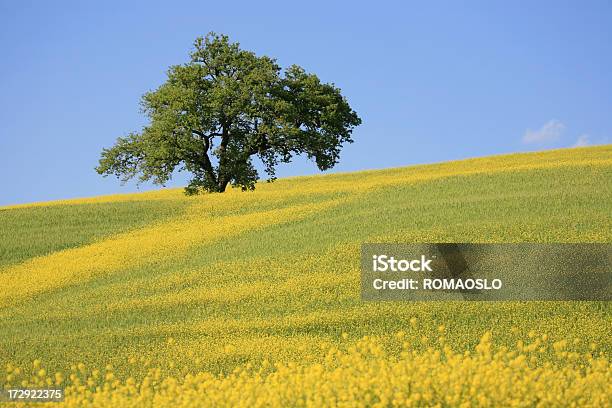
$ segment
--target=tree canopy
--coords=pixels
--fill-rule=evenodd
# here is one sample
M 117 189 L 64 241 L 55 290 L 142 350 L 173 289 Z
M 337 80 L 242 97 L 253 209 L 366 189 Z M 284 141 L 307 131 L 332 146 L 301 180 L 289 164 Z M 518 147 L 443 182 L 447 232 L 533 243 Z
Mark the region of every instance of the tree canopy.
M 193 176 L 185 190 L 188 195 L 202 191 L 223 192 L 230 183 L 245 190 L 254 189 L 259 176 L 253 162 L 254 155 L 260 158 L 269 180 L 275 180 L 275 167 L 282 162 L 287 163 L 296 155 L 305 155 L 314 161 L 320 170 L 327 170 L 337 164 L 342 144 L 352 142 L 352 130 L 362 122 L 335 85 L 321 82 L 317 76 L 296 65 L 281 69 L 274 59 L 241 49 L 238 43 L 232 43 L 227 36 L 210 33 L 205 37 L 197 37 L 188 63 L 169 67 L 166 82 L 156 89 L 143 95 L 141 106 L 150 121 L 142 130 L 117 139 L 116 144 L 103 150 L 96 171 L 103 175 L 114 175 L 123 181 L 135 178 L 163 185 L 170 180 L 175 170 L 190 172 Z

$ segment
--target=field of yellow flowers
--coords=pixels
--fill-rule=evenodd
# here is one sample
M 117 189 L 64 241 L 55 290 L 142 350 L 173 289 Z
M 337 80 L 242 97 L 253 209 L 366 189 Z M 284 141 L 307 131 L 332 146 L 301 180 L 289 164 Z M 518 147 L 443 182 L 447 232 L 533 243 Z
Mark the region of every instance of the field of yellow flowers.
M 612 395 L 611 367 L 612 309 L 608 302 L 366 302 L 360 301 L 360 245 L 364 242 L 612 242 L 612 145 L 501 156 L 386 170 L 284 179 L 258 185 L 256 191 L 185 197 L 179 189 L 32 204 L 0 208 L 0 383 L 6 388 L 56 386 L 66 389 L 65 406 L 511 406 L 610 406 Z

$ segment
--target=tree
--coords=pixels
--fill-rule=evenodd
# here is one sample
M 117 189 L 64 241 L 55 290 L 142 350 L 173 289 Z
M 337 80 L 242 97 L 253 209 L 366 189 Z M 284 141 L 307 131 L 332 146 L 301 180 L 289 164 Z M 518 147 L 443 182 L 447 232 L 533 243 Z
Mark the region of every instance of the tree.
M 274 59 L 241 49 L 238 43 L 231 43 L 227 36 L 210 33 L 204 38 L 197 38 L 188 63 L 169 67 L 167 81 L 155 90 L 143 95 L 141 105 L 150 122 L 139 132 L 118 138 L 114 146 L 103 150 L 96 171 L 104 176 L 115 175 L 124 182 L 137 176 L 139 181 L 150 181 L 162 185 L 170 180 L 175 170 L 190 172 L 193 176 L 185 190 L 187 194 L 195 194 L 201 191 L 223 192 L 230 183 L 245 190 L 253 190 L 259 175 L 252 161 L 254 156 L 260 157 L 270 181 L 275 179 L 275 168 L 280 162 L 287 163 L 296 155 L 305 155 L 314 161 L 320 170 L 330 169 L 338 162 L 342 144 L 352 142 L 351 132 L 362 122 L 335 85 L 321 82 L 316 75 L 307 73 L 299 66 L 293 65 L 283 71 Z

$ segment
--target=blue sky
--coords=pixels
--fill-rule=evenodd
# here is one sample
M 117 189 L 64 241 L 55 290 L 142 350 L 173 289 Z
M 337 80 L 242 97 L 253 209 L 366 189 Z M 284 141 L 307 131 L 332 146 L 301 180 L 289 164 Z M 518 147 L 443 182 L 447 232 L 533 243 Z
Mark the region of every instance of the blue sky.
M 333 172 L 410 165 L 502 153 L 612 142 L 612 1 L 584 1 L 350 2 L 181 1 L 163 2 L 37 2 L 0 0 L 0 173 L 0 205 L 35 201 L 137 191 L 135 183 L 123 186 L 114 178 L 103 178 L 93 171 L 102 148 L 112 145 L 117 137 L 140 128 L 146 123 L 139 111 L 139 96 L 163 83 L 167 66 L 185 62 L 194 38 L 212 31 L 228 34 L 245 48 L 276 58 L 281 65 L 297 64 L 340 87 L 364 122 L 354 133 L 355 143 L 344 148 L 341 162 Z M 315 165 L 304 159 L 280 168 L 279 176 L 317 173 Z M 178 177 L 170 185 L 184 185 L 185 177 Z M 155 188 L 144 184 L 139 190 Z

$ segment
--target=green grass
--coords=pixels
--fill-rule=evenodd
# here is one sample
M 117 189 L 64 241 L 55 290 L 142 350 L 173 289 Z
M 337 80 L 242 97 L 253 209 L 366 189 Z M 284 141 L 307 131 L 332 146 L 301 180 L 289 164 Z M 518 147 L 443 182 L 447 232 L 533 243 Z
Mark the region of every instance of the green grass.
M 0 211 L 0 277 L 4 266 L 66 248 L 82 246 L 120 233 L 183 216 L 188 206 L 198 203 L 204 216 L 247 215 L 278 208 L 335 200 L 338 204 L 299 218 L 250 230 L 213 242 L 202 241 L 185 252 L 162 254 L 152 262 L 111 270 L 106 274 L 62 286 L 0 309 L 0 360 L 23 364 L 40 357 L 54 370 L 78 361 L 99 367 L 111 361 L 121 372 L 134 373 L 145 368 L 128 364 L 128 356 L 144 356 L 169 371 L 202 369 L 227 372 L 239 363 L 270 358 L 276 360 L 314 358 L 321 342 L 337 342 L 344 331 L 352 338 L 368 335 L 389 336 L 408 327 L 411 317 L 419 320 L 419 334 L 435 340 L 439 324 L 446 325 L 448 342 L 458 349 L 475 345 L 484 331 L 492 329 L 497 345 L 512 345 L 532 330 L 557 338 L 579 338 L 585 351 L 594 342 L 602 353 L 609 353 L 612 334 L 612 310 L 608 302 L 399 302 L 369 303 L 359 300 L 359 247 L 364 242 L 612 242 L 612 146 L 604 146 L 383 171 L 280 180 L 272 185 L 262 185 L 253 193 L 198 197 L 195 201 L 173 191 L 173 200 L 129 201 L 9 209 Z M 434 176 L 456 168 L 465 170 L 462 174 L 421 179 L 419 175 Z
M 96 203 L 75 205 L 63 204 L 65 205 L 0 209 L 0 267 L 57 251 L 84 245 L 114 234 L 124 232 L 179 213 L 187 206 L 188 200 L 168 200 L 166 201 L 143 201 Z

